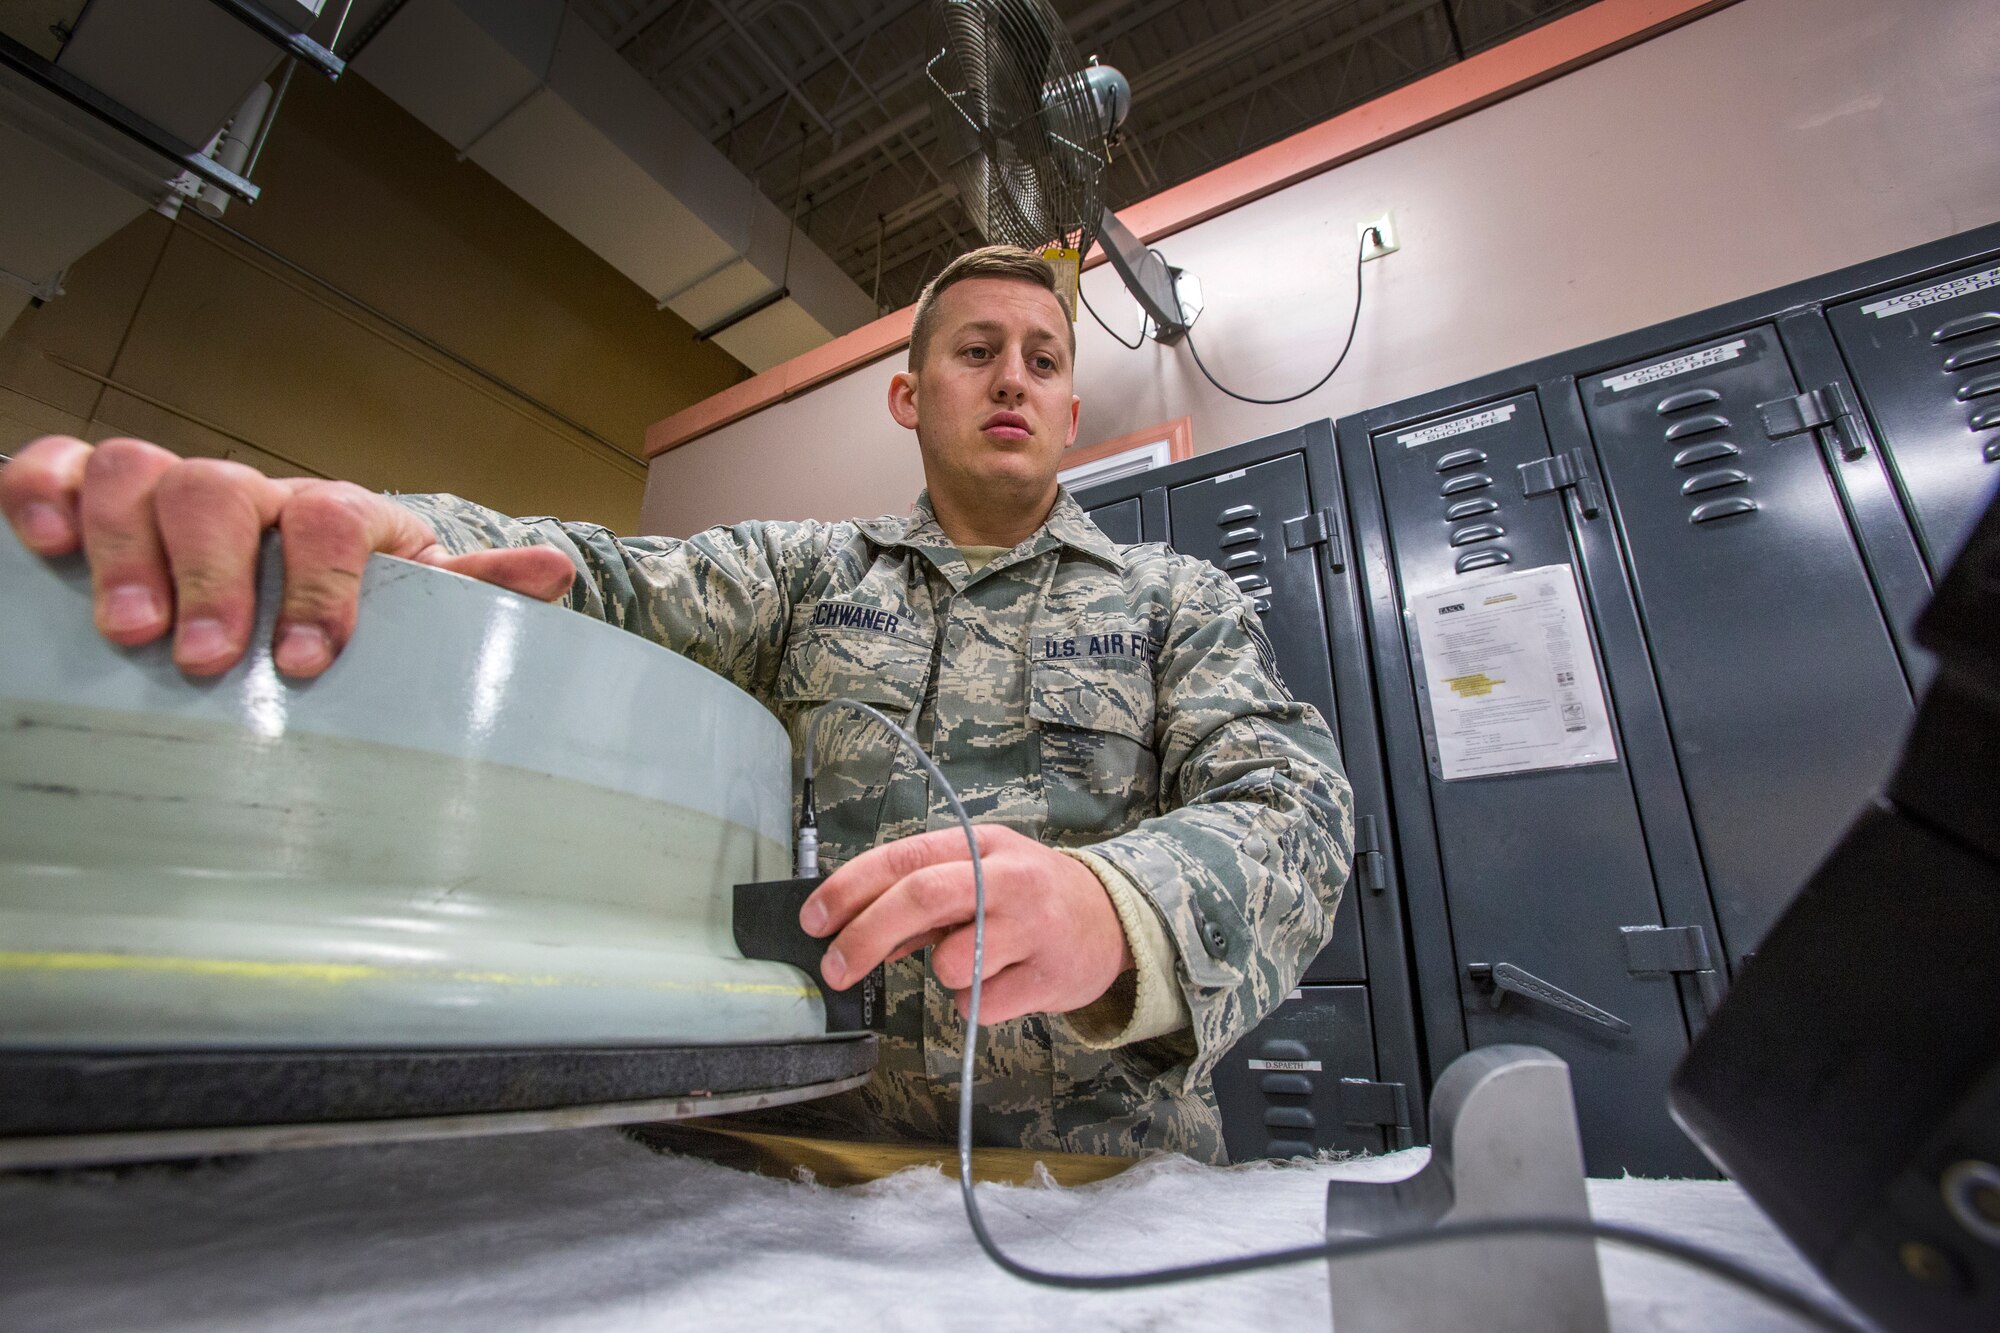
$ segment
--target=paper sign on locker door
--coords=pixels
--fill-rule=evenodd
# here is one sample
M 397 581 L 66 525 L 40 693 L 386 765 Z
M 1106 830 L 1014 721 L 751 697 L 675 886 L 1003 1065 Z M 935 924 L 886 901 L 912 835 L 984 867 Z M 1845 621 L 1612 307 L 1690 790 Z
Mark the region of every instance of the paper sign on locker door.
M 1598 665 L 1570 565 L 1559 564 L 1502 575 L 1415 597 L 1409 612 L 1416 623 L 1434 756 L 1440 776 L 1447 780 L 1616 761 L 1617 755 Z

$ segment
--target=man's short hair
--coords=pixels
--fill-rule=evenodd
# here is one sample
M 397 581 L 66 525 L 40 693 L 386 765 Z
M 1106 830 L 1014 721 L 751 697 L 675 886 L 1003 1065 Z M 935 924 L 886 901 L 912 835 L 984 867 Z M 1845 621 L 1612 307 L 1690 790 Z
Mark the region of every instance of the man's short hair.
M 936 331 L 936 303 L 943 291 L 962 281 L 977 278 L 1004 278 L 1031 282 L 1055 295 L 1058 307 L 1067 312 L 1054 267 L 1035 252 L 1015 246 L 995 245 L 972 250 L 951 261 L 923 290 L 916 303 L 909 348 L 909 370 L 918 371 L 927 353 L 928 345 Z M 1076 348 L 1074 328 L 1065 317 L 1064 324 L 1072 357 Z

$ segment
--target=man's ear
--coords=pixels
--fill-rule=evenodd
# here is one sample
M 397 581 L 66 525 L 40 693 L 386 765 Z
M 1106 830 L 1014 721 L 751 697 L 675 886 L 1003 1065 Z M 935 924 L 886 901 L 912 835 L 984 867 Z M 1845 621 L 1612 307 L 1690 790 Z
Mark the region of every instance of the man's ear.
M 894 420 L 905 429 L 916 430 L 918 423 L 917 395 L 918 391 L 917 374 L 906 371 L 893 374 L 888 391 L 888 408 Z
M 1064 449 L 1074 445 L 1077 435 L 1080 417 L 1080 398 L 1072 395 L 1070 418 Z

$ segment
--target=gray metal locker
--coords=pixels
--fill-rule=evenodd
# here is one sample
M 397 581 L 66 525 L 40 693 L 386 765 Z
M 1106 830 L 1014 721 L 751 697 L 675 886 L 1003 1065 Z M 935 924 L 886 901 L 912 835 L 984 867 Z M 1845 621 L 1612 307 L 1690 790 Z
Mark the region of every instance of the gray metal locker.
M 1406 1085 L 1377 1081 L 1368 990 L 1360 985 L 1304 986 L 1245 1037 L 1217 1069 L 1214 1081 L 1232 1159 L 1310 1157 L 1322 1149 L 1379 1152 L 1401 1145 L 1385 1141 L 1384 1126 L 1411 1122 Z
M 1086 514 L 1113 542 L 1123 545 L 1139 544 L 1143 539 L 1140 502 L 1137 496 L 1087 509 Z
M 1827 317 L 1896 479 L 1934 580 L 1947 568 L 2000 481 L 2000 268 L 1988 263 L 1828 308 Z
M 1750 953 L 1893 766 L 1912 713 L 1911 690 L 1823 453 L 1826 443 L 1799 421 L 1811 415 L 1775 327 L 1766 324 L 1712 338 L 1581 378 L 1577 385 L 1622 537 L 1722 938 L 1732 967 Z
M 1669 1119 L 1664 1102 L 1668 1080 L 1689 1039 L 1674 974 L 1645 965 L 1632 946 L 1688 938 L 1664 919 L 1625 740 L 1617 762 L 1445 781 L 1434 764 L 1412 755 L 1399 771 L 1423 775 L 1447 921 L 1431 946 L 1448 950 L 1469 1046 L 1516 1042 L 1547 1047 L 1569 1063 L 1591 1173 L 1711 1174 L 1701 1155 Z M 1586 607 L 1594 596 L 1568 522 L 1569 487 L 1539 484 L 1567 481 L 1583 488 L 1578 507 L 1598 515 L 1587 459 L 1552 454 L 1537 393 L 1527 392 L 1376 431 L 1365 441 L 1378 481 L 1398 617 L 1413 598 L 1507 570 L 1563 565 L 1574 571 Z M 1620 730 L 1617 670 L 1603 662 L 1614 734 Z M 1412 645 L 1397 661 L 1404 671 L 1421 656 Z M 1423 682 L 1412 674 L 1415 705 L 1423 709 Z M 1426 986 L 1426 1005 L 1440 1001 L 1440 991 Z
M 1224 571 L 1255 601 L 1288 688 L 1296 699 L 1313 705 L 1341 741 L 1319 570 L 1320 548 L 1329 535 L 1332 519 L 1309 509 L 1305 454 L 1294 452 L 1167 488 L 1172 544 L 1177 551 L 1207 559 Z M 1307 981 L 1366 981 L 1367 975 L 1358 910 L 1337 914 L 1334 936 L 1306 975 Z
M 1339 740 L 1355 794 L 1356 844 L 1353 872 L 1329 944 L 1308 968 L 1299 990 L 1222 1059 L 1214 1079 L 1231 1157 L 1288 1156 L 1303 1146 L 1379 1150 L 1424 1141 L 1423 1088 L 1397 872 L 1359 592 L 1342 532 L 1344 503 L 1329 423 L 1321 422 L 1094 488 L 1079 497 L 1093 516 L 1137 514 L 1140 536 L 1207 559 L 1226 571 L 1253 597 L 1291 692 L 1320 709 Z M 1307 1042 L 1319 1070 L 1257 1070 L 1250 1063 L 1281 1058 L 1260 1051 L 1270 1042 Z M 1266 1086 L 1266 1074 L 1289 1074 L 1283 1090 Z

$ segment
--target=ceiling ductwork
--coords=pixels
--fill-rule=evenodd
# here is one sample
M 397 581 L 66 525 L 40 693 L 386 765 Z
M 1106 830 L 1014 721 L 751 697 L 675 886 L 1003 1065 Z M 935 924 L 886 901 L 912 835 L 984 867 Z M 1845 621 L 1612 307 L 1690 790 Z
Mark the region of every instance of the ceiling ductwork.
M 355 57 L 354 69 L 478 164 L 751 369 L 761 371 L 811 349 L 875 317 L 869 297 L 771 201 L 561 0 L 409 0 Z
M 0 214 L 0 332 L 28 303 L 60 296 L 67 266 L 153 206 L 170 210 L 208 186 L 217 199 L 255 197 L 255 187 L 221 164 L 204 149 L 228 125 L 245 141 L 258 130 L 270 89 L 246 101 L 286 51 L 326 53 L 300 39 L 326 6 L 324 0 L 54 0 L 40 4 L 0 5 L 0 177 L 8 186 Z M 328 59 L 322 72 L 337 75 L 339 62 Z

